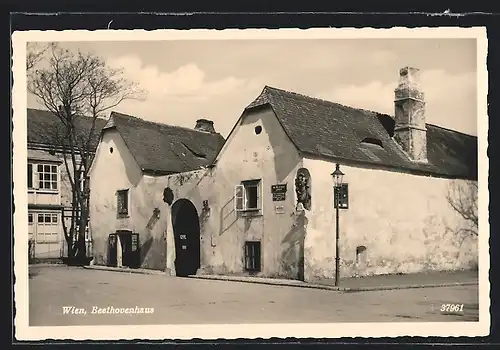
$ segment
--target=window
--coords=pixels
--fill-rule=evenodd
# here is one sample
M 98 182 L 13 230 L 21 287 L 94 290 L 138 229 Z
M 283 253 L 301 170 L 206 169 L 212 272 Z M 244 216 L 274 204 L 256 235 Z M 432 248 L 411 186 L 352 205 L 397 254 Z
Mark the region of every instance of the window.
M 54 190 L 58 190 L 58 166 L 49 164 L 35 164 L 29 163 L 27 169 L 28 181 L 28 188 L 33 189 Z
M 29 213 L 28 216 L 28 224 L 30 225 L 34 224 L 33 223 L 34 218 L 32 213 Z
M 36 213 L 37 220 L 36 225 L 36 234 L 38 242 L 53 242 L 57 241 L 59 236 L 60 228 L 58 224 L 59 220 L 58 221 L 59 216 L 55 213 Z M 33 220 L 33 214 L 29 212 L 29 223 L 30 221 L 30 215 Z M 33 224 L 33 221 L 30 222 Z
M 247 211 L 260 210 L 262 206 L 261 205 L 261 184 L 260 180 L 243 181 L 242 184 L 235 187 L 235 207 L 236 211 Z
M 58 215 L 56 214 L 47 214 L 39 213 L 38 216 L 37 223 L 40 224 L 45 224 L 45 225 L 49 224 L 57 225 L 58 221 Z M 33 219 L 32 214 L 29 214 L 30 217 L 31 215 L 31 220 Z
M 245 270 L 252 272 L 259 272 L 261 269 L 260 263 L 261 261 L 261 243 L 257 241 L 246 241 L 245 244 Z
M 118 215 L 128 215 L 128 190 L 121 190 L 117 191 L 117 207 Z
M 376 146 L 382 148 L 383 148 L 383 144 L 381 140 L 375 138 L 367 137 L 368 138 L 364 138 L 361 142 L 363 144 Z

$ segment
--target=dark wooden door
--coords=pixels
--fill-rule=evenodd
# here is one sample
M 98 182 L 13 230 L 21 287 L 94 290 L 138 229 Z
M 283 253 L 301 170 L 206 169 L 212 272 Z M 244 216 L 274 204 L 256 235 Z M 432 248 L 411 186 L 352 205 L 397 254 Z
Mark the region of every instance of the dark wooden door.
M 177 234 L 176 245 L 176 267 L 177 275 L 182 276 L 195 275 L 200 265 L 200 252 L 199 231 L 186 231 L 182 232 L 182 231 Z
M 108 266 L 117 266 L 117 235 L 115 234 L 110 234 L 108 240 Z
M 200 267 L 200 228 L 198 216 L 196 209 L 190 200 L 182 199 L 173 204 L 172 211 L 172 219 L 175 242 L 175 267 L 177 276 L 183 276 L 194 275 Z
M 138 268 L 140 265 L 139 240 L 139 234 L 135 233 L 126 233 L 120 235 L 120 239 L 122 247 L 122 265 L 132 268 Z

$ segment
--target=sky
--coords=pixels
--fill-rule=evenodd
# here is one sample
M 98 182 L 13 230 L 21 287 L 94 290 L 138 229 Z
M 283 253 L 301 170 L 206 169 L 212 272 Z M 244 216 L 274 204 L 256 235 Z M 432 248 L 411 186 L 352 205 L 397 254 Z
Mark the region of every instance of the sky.
M 194 128 L 197 119 L 203 118 L 213 120 L 215 129 L 226 137 L 246 106 L 254 100 L 266 85 L 359 108 L 390 114 L 394 114 L 394 90 L 398 83 L 400 67 L 411 66 L 421 69 L 421 84 L 426 100 L 426 121 L 430 123 L 477 136 L 477 59 L 475 39 L 281 39 L 277 40 L 193 40 L 91 42 L 64 42 L 59 45 L 72 50 L 90 51 L 104 58 L 109 66 L 123 68 L 126 78 L 136 82 L 147 91 L 147 97 L 143 101 L 131 100 L 125 101 L 113 110 L 152 121 Z M 28 95 L 28 108 L 42 108 L 33 95 Z

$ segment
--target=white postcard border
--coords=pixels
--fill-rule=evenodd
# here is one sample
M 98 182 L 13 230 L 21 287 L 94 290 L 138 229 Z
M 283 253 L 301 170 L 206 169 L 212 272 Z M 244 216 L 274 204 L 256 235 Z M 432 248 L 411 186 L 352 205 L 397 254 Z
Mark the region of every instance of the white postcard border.
M 391 29 L 353 28 L 280 29 L 176 30 L 98 30 L 32 31 L 14 32 L 12 37 L 13 53 L 13 125 L 14 227 L 15 313 L 15 337 L 19 340 L 65 339 L 69 340 L 186 339 L 198 338 L 202 339 L 271 338 L 288 338 L 394 337 L 401 336 L 484 336 L 489 334 L 490 327 L 489 236 L 488 207 L 489 203 L 487 142 L 488 128 L 487 105 L 488 82 L 486 61 L 487 53 L 487 42 L 486 29 L 482 27 L 465 28 L 451 27 L 427 28 L 407 28 L 400 27 Z M 44 327 L 29 327 L 28 271 L 27 194 L 26 161 L 27 157 L 26 86 L 26 42 L 33 41 L 43 42 L 54 41 L 143 41 L 164 40 L 246 40 L 253 39 L 264 40 L 287 39 L 365 39 L 370 38 L 441 38 L 477 38 L 478 147 L 479 157 L 478 169 L 480 234 L 478 238 L 479 254 L 479 322 L 431 322 L 299 324 L 162 325 L 98 326 Z

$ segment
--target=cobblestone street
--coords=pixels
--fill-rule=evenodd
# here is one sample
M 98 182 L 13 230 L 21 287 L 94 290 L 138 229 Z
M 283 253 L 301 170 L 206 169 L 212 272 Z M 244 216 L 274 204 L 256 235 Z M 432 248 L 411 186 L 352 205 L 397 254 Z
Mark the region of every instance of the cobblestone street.
M 288 323 L 343 322 L 478 321 L 478 286 L 444 287 L 379 291 L 343 292 L 234 282 L 191 279 L 153 275 L 132 274 L 67 267 L 30 267 L 29 294 L 29 326 L 149 324 L 252 323 Z M 135 310 L 154 308 L 154 312 L 130 314 L 92 313 L 92 309 L 109 308 L 131 308 Z M 463 311 L 456 313 L 441 313 L 441 304 L 463 304 Z M 65 306 L 68 314 L 62 313 Z

